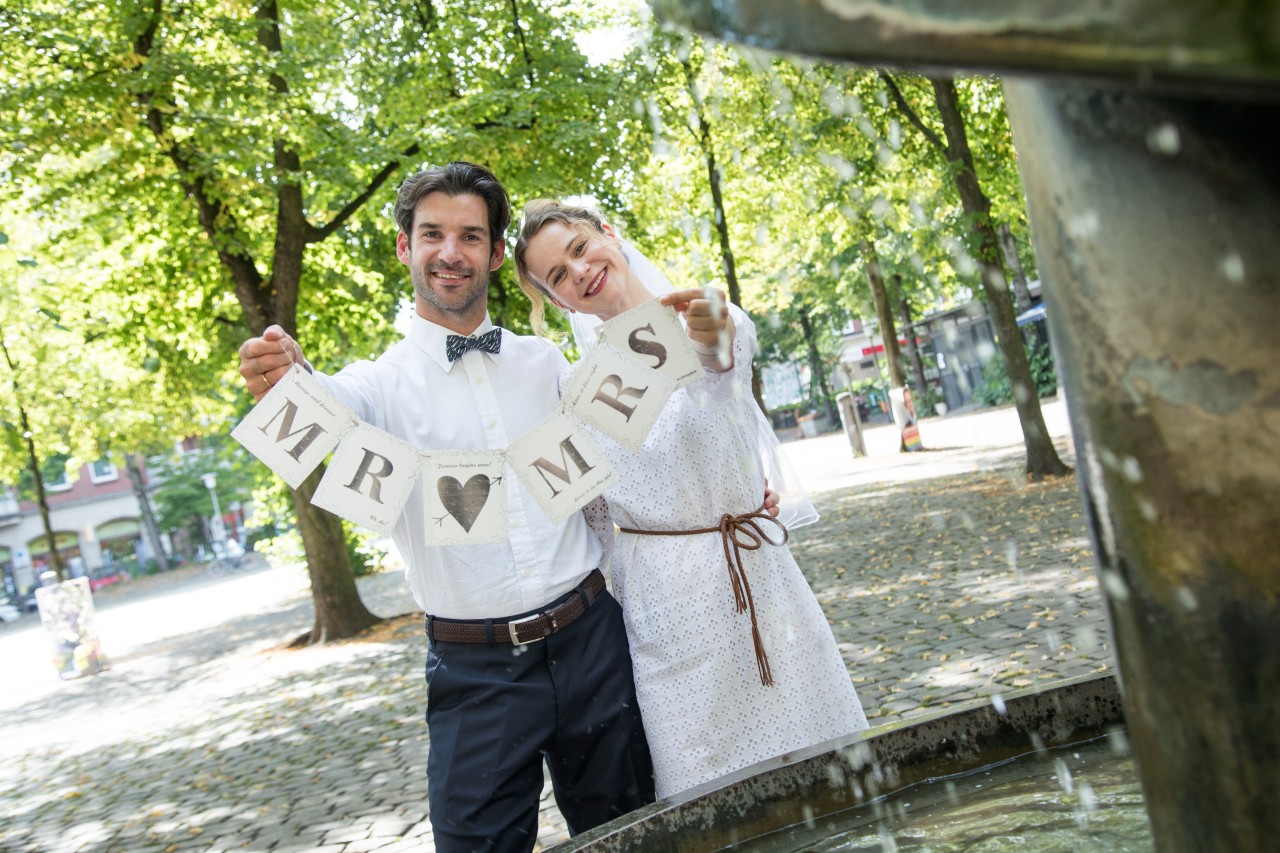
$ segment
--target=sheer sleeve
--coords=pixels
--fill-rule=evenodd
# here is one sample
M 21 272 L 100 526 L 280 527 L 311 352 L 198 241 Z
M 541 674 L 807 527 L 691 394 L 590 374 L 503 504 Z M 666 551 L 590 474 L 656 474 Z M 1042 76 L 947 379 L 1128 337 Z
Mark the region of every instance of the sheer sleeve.
M 720 373 L 708 371 L 706 376 L 686 389 L 695 404 L 705 409 L 723 413 L 726 424 L 737 432 L 745 446 L 751 447 L 758 456 L 769 488 L 778 493 L 780 514 L 779 518 L 789 529 L 815 523 L 819 517 L 792 467 L 782 451 L 771 424 L 755 399 L 752 388 L 753 361 L 758 345 L 754 323 L 741 309 L 731 304 L 727 307 L 735 324 L 734 363 L 730 370 Z
M 727 307 L 735 328 L 732 348 L 733 364 L 729 370 L 721 372 L 705 369 L 703 377 L 685 389 L 694 403 L 705 410 L 717 409 L 741 401 L 744 396 L 752 398 L 752 366 L 757 347 L 757 339 L 754 325 L 748 316 L 737 306 L 729 303 Z

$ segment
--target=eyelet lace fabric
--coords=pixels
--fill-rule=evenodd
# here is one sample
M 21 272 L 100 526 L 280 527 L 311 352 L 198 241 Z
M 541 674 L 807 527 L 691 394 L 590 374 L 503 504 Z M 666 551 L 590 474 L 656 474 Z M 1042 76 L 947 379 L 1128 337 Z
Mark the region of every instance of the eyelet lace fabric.
M 623 606 L 640 707 L 654 762 L 658 797 L 665 797 L 766 759 L 867 728 L 867 721 L 824 614 L 788 549 L 767 544 L 743 557 L 774 682 L 772 686 L 761 685 L 748 614 L 737 612 L 720 535 L 662 537 L 619 534 L 610 557 L 613 591 Z M 724 514 L 737 515 L 760 507 L 766 485 L 755 446 L 754 400 L 750 393 L 751 361 L 756 347 L 755 330 L 747 317 L 731 305 L 736 328 L 734 369 L 710 375 L 673 395 L 640 451 L 633 452 L 596 430 L 591 433 L 619 473 L 618 484 L 606 492 L 609 513 L 619 526 L 648 530 L 683 530 L 715 526 Z M 598 525 L 601 506 L 592 506 L 590 516 Z

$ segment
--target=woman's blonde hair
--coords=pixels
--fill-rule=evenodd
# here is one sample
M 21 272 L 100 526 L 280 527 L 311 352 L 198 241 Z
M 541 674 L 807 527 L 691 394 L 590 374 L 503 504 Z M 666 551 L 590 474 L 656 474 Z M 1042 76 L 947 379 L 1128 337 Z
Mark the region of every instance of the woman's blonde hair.
M 525 205 L 514 250 L 514 258 L 518 276 L 518 286 L 531 301 L 530 324 L 535 334 L 544 337 L 552 337 L 547 325 L 545 311 L 551 295 L 547 288 L 532 277 L 526 264 L 525 257 L 531 240 L 550 223 L 557 222 L 569 228 L 586 232 L 603 233 L 603 221 L 598 213 L 586 207 L 566 205 L 554 199 L 535 199 Z

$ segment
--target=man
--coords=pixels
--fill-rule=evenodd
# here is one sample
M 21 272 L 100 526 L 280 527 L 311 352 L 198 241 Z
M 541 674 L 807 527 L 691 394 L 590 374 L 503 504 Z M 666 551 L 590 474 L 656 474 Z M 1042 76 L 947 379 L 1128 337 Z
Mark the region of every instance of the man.
M 509 541 L 500 544 L 427 547 L 421 481 L 393 531 L 414 597 L 428 616 L 429 806 L 437 851 L 529 851 L 535 843 L 544 754 L 561 811 L 574 835 L 654 800 L 652 768 L 638 712 L 620 607 L 604 588 L 599 569 L 604 549 L 579 512 L 563 524 L 552 524 L 517 478 L 508 476 Z M 488 277 L 503 263 L 510 210 L 506 191 L 490 171 L 474 164 L 455 162 L 408 177 L 396 202 L 397 255 L 410 271 L 417 306 L 409 335 L 374 362 L 355 362 L 333 376 L 314 375 L 363 420 L 426 451 L 504 449 L 558 407 L 557 379 L 567 362 L 548 342 L 495 328 L 487 315 Z M 240 347 L 241 374 L 258 400 L 297 363 L 310 370 L 298 343 L 274 326 Z

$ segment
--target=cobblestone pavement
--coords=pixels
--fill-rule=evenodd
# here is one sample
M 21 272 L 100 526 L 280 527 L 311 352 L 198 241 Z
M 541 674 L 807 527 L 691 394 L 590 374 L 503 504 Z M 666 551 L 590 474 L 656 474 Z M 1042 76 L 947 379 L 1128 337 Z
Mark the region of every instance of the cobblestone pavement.
M 103 601 L 100 617 L 106 650 L 132 627 L 179 612 L 178 625 L 158 636 L 116 646 L 111 670 L 94 678 L 59 684 L 50 672 L 0 688 L 0 851 L 317 851 L 351 853 L 433 850 L 426 809 L 422 624 L 397 573 L 361 579 L 361 594 L 374 612 L 394 616 L 362 640 L 287 651 L 282 642 L 308 627 L 310 607 L 297 569 L 276 568 L 214 581 L 194 576 L 137 601 Z M 890 460 L 860 460 L 859 478 L 815 496 L 824 521 L 796 532 L 792 547 L 828 617 L 873 725 L 897 721 L 969 700 L 1111 667 L 1112 657 L 1074 479 L 1028 486 L 1018 472 L 1020 447 L 937 450 L 896 465 Z M 0 655 L 7 683 L 16 654 L 40 657 L 42 632 L 31 618 L 0 628 Z M 545 790 L 538 846 L 545 848 L 566 837 L 562 820 Z M 221 595 L 239 615 L 213 620 Z M 929 465 L 948 474 L 929 477 Z

